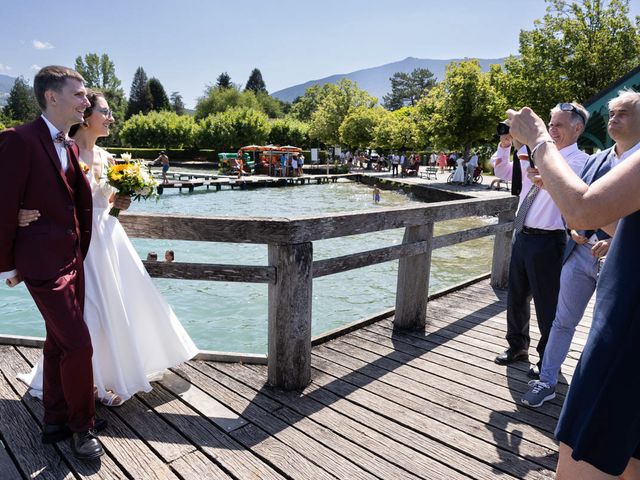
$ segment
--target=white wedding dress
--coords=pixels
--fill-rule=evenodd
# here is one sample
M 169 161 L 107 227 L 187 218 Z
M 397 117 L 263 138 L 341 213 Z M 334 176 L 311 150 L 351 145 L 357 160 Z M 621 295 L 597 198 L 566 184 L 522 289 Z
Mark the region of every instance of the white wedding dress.
M 108 213 L 110 208 L 108 199 L 115 190 L 106 183 L 107 152 L 99 147 L 94 147 L 94 164 L 90 170 L 89 176 L 93 197 L 93 218 L 91 243 L 84 263 L 85 277 L 85 297 L 84 318 L 89 330 L 93 347 L 93 374 L 99 397 L 104 398 L 107 391 L 112 391 L 126 401 L 138 391 L 149 392 L 152 388 L 149 382 L 158 378 L 165 369 L 178 365 L 194 357 L 199 351 L 168 304 L 154 286 L 138 255 L 118 220 Z M 17 377 L 28 385 L 33 396 L 42 398 L 42 357 L 29 374 L 22 374 Z

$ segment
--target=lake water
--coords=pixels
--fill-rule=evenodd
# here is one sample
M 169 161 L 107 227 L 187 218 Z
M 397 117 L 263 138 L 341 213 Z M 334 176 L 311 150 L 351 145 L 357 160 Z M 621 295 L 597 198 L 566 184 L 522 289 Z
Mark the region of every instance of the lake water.
M 179 193 L 175 190 L 166 190 L 159 200 L 132 204 L 131 211 L 170 214 L 248 216 L 279 216 L 284 217 L 394 207 L 412 204 L 414 200 L 400 192 L 383 191 L 381 204 L 375 205 L 372 201 L 371 188 L 357 183 L 340 182 L 332 184 L 260 189 L 248 191 L 228 190 L 209 192 Z M 267 337 L 267 285 L 236 283 L 153 279 L 156 284 L 200 349 L 254 353 L 266 353 Z M 394 261 L 316 279 L 313 284 L 313 336 L 389 308 L 394 307 L 398 262 Z M 149 251 L 155 251 L 162 260 L 166 249 L 175 250 L 176 261 L 260 265 L 267 265 L 267 246 L 259 245 L 132 239 L 140 256 L 144 259 Z M 493 238 L 488 237 L 434 251 L 430 287 L 433 292 L 490 270 Z M 44 324 L 25 288 L 21 285 L 13 289 L 0 288 L 0 334 L 44 336 Z M 402 241 L 403 229 L 392 230 L 314 242 L 314 260 L 323 259 L 398 244 Z M 493 218 L 473 218 L 435 224 L 437 235 L 494 222 Z

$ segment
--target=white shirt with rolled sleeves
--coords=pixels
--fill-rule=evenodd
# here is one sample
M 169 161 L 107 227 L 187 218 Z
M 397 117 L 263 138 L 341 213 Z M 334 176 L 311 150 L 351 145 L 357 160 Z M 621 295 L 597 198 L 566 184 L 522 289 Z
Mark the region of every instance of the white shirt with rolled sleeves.
M 547 191 L 542 189 L 537 195 L 527 214 L 525 221 L 525 227 L 548 230 L 560 230 L 566 228 L 560 211 Z M 491 158 L 491 162 L 494 167 L 495 175 L 504 180 L 511 181 L 512 177 L 513 165 L 509 160 L 511 149 L 498 146 L 497 150 Z M 572 170 L 579 175 L 589 157 L 586 153 L 578 149 L 577 144 L 575 143 L 564 148 L 559 151 Z M 522 190 L 519 197 L 519 208 L 531 188 L 532 184 L 531 180 L 527 177 L 526 172 L 530 165 L 528 160 L 521 161 L 523 175 L 522 182 Z M 496 165 L 496 159 L 501 159 L 500 163 Z

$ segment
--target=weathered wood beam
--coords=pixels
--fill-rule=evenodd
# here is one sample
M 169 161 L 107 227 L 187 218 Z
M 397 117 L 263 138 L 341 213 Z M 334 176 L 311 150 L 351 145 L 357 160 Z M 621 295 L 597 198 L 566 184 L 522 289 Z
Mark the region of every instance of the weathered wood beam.
M 142 261 L 151 277 L 191 280 L 226 281 L 231 282 L 258 283 L 274 283 L 276 278 L 276 271 L 274 267 L 266 266 L 254 266 L 236 265 L 192 263 L 174 262 L 170 263 L 154 261 Z

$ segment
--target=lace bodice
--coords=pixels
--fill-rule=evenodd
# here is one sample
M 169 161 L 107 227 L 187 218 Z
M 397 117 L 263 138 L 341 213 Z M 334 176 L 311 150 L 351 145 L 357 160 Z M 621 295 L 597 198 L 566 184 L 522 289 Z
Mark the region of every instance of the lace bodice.
M 109 198 L 117 190 L 108 184 L 106 174 L 109 163 L 109 155 L 107 151 L 95 145 L 93 162 L 87 174 L 92 191 L 93 203 L 93 209 L 105 210 L 110 207 L 109 202 Z M 81 157 L 80 161 L 84 161 Z

